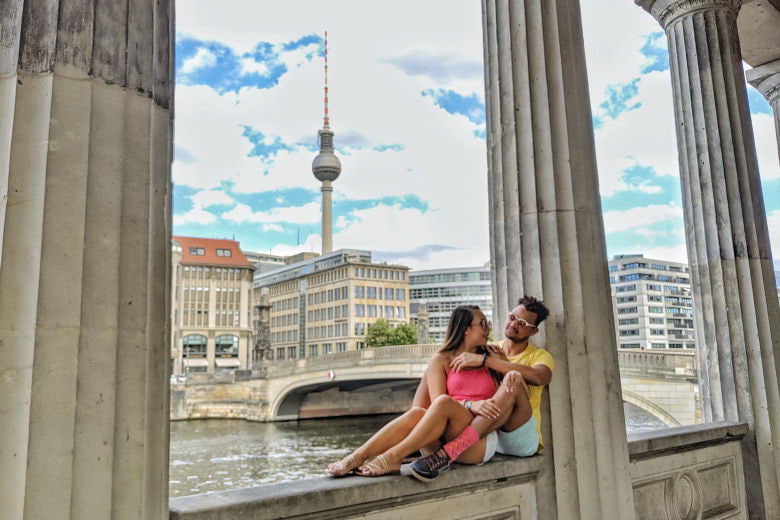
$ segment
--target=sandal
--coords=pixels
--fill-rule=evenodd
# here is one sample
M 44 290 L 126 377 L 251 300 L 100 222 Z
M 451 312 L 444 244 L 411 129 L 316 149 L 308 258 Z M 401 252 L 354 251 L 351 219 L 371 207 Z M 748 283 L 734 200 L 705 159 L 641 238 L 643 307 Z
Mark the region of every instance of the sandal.
M 390 468 L 390 467 L 384 454 L 380 454 L 366 462 L 357 469 L 357 474 L 361 476 L 372 477 L 377 477 L 387 475 L 400 474 L 400 467 L 396 469 Z
M 329 464 L 326 470 L 328 474 L 334 477 L 342 477 L 355 474 L 357 469 L 360 465 L 357 460 L 353 452 L 339 461 Z

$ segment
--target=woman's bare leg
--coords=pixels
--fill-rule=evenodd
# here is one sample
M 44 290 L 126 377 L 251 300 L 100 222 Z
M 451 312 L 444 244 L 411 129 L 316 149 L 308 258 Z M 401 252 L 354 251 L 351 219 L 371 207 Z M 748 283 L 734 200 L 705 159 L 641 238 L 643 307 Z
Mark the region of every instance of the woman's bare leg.
M 388 470 L 393 471 L 399 469 L 404 457 L 423 447 L 435 442 L 447 432 L 460 432 L 471 422 L 473 415 L 460 404 L 447 395 L 442 395 L 435 400 L 424 416 L 404 439 L 382 453 Z M 371 476 L 377 474 L 370 468 L 363 466 L 357 469 L 360 474 Z
M 419 384 L 416 390 L 414 398 L 412 404 L 413 407 L 419 407 L 427 409 L 431 405 L 431 401 L 427 383 L 426 373 L 424 372 Z
M 335 476 L 342 476 L 363 464 L 368 458 L 379 454 L 400 442 L 409 434 L 425 414 L 426 410 L 419 407 L 414 407 L 384 426 L 367 441 L 348 456 L 335 463 L 330 464 L 327 469 L 328 473 Z

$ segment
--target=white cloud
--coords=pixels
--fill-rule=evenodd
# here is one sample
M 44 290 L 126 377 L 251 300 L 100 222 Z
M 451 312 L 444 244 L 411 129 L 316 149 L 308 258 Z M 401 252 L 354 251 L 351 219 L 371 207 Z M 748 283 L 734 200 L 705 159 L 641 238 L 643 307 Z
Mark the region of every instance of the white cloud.
M 667 204 L 651 205 L 640 207 L 636 207 L 626 210 L 604 212 L 604 217 L 605 231 L 607 234 L 616 232 L 642 228 L 661 222 L 671 221 L 682 218 L 682 208 L 673 201 Z
M 651 248 L 645 248 L 639 245 L 640 251 L 644 254 L 645 258 L 666 260 L 684 263 L 688 263 L 687 250 L 684 242 L 677 243 L 667 246 L 659 246 Z
M 240 60 L 241 68 L 243 74 L 250 74 L 255 73 L 264 76 L 268 75 L 269 71 L 268 67 L 265 63 L 256 61 L 250 57 L 245 57 Z
M 215 222 L 217 218 L 214 214 L 202 209 L 202 208 L 195 207 L 182 214 L 174 215 L 173 220 L 175 225 L 194 224 L 206 225 Z
M 262 225 L 262 231 L 265 232 L 271 232 L 273 231 L 282 232 L 285 230 L 284 229 L 281 225 L 272 223 L 267 223 Z
M 772 115 L 760 113 L 752 115 L 752 121 L 755 138 L 760 173 L 762 180 L 771 180 L 780 179 L 780 161 L 778 161 L 778 138 L 775 130 L 774 119 Z
M 224 191 L 211 189 L 213 190 L 203 190 L 195 194 L 190 198 L 195 206 L 201 208 L 205 208 L 216 205 L 232 205 L 236 202 L 228 195 Z
M 313 202 L 305 205 L 300 206 L 277 208 L 272 208 L 267 211 L 253 211 L 251 207 L 243 203 L 239 203 L 232 209 L 222 214 L 222 218 L 237 223 L 253 222 L 262 223 L 275 223 L 282 222 L 296 224 L 308 224 L 315 223 L 320 221 L 320 207 L 319 203 Z
M 184 61 L 179 71 L 182 74 L 189 74 L 201 68 L 215 65 L 217 58 L 210 50 L 204 47 L 200 47 L 192 57 Z

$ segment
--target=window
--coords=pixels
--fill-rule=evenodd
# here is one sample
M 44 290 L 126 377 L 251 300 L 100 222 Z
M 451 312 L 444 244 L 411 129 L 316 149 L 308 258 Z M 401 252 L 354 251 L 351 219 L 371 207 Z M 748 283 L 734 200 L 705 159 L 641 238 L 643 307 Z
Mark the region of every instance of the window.
M 648 312 L 650 313 L 661 314 L 664 312 L 663 307 L 659 307 L 651 306 L 648 308 Z
M 621 337 L 626 336 L 638 336 L 639 334 L 639 330 L 637 329 L 629 329 L 627 330 L 621 330 L 620 329 L 619 334 Z
M 656 318 L 652 317 L 650 318 L 649 319 L 649 323 L 652 324 L 660 325 L 664 324 L 665 320 L 662 318 Z
M 367 295 L 366 297 L 370 299 L 377 299 L 377 288 L 375 287 L 368 287 L 367 290 Z
M 662 289 L 661 285 L 651 284 L 647 284 L 646 286 L 647 290 L 656 291 L 661 291 Z
M 368 317 L 377 317 L 377 306 L 375 305 L 369 305 L 367 306 L 368 310 Z
M 323 354 L 326 355 L 331 354 L 332 352 L 332 344 L 330 343 L 326 343 L 322 345 L 323 347 Z
M 620 348 L 640 348 L 640 344 L 638 343 L 621 343 L 620 346 Z
M 393 300 L 394 298 L 394 292 L 393 288 L 385 288 L 384 291 L 384 299 L 387 300 Z
M 238 337 L 234 335 L 221 335 L 216 337 L 216 357 L 238 357 Z
M 319 347 L 318 345 L 311 345 L 309 348 L 309 356 L 312 357 L 318 357 L 318 353 Z
M 637 297 L 634 295 L 630 296 L 626 296 L 616 298 L 617 303 L 624 303 L 633 302 L 637 301 Z
M 346 346 L 347 346 L 346 342 L 338 342 L 337 344 L 336 342 L 337 352 L 346 352 Z
M 665 334 L 665 330 L 663 329 L 650 329 L 650 334 L 653 335 L 663 335 Z
M 385 306 L 384 309 L 384 317 L 388 319 L 392 319 L 394 316 L 394 307 L 390 306 Z
M 284 360 L 285 358 L 285 351 L 284 347 L 280 347 L 278 348 L 277 349 L 277 360 Z
M 616 287 L 615 291 L 619 293 L 622 292 L 628 292 L 635 291 L 636 289 L 636 284 L 628 284 L 630 285 L 626 285 L 618 286 Z
M 355 316 L 358 317 L 365 317 L 366 313 L 365 312 L 365 307 L 367 307 L 363 304 L 356 304 L 355 307 Z
M 625 307 L 623 308 L 618 308 L 618 314 L 625 314 L 636 313 L 638 308 L 636 307 Z
M 405 307 L 396 307 L 396 317 L 400 319 L 405 319 Z
M 297 350 L 295 346 L 289 346 L 287 350 L 289 359 L 296 359 L 297 357 Z
M 232 253 L 230 249 L 218 249 L 217 248 L 216 253 L 218 257 L 231 257 Z
M 190 255 L 199 256 L 205 256 L 205 250 L 204 248 L 196 247 L 190 247 L 189 249 L 189 253 Z
M 355 291 L 355 298 L 364 298 L 365 296 L 365 287 L 363 286 L 356 286 L 354 287 Z
M 654 343 L 656 342 L 650 344 L 651 348 L 656 349 L 663 349 L 667 348 L 665 343 Z
M 364 335 L 365 333 L 365 323 L 357 322 L 355 324 L 355 335 L 360 336 Z
M 647 299 L 648 299 L 649 302 L 662 302 L 663 300 L 662 296 L 658 295 L 648 295 Z
M 630 318 L 626 319 L 619 319 L 618 322 L 619 325 L 631 325 L 638 324 L 639 321 L 638 318 Z
M 396 300 L 405 300 L 405 290 L 403 289 L 396 289 Z
M 198 334 L 191 334 L 183 337 L 183 352 L 185 357 L 205 357 L 207 350 L 207 340 L 206 336 Z

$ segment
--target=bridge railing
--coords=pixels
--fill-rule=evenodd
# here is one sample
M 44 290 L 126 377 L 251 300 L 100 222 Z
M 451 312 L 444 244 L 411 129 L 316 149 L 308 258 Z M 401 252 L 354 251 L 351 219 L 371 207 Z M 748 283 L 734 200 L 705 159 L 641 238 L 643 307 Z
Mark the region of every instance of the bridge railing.
M 676 351 L 667 349 L 660 350 L 649 350 L 619 349 L 618 355 L 620 370 L 658 371 L 669 372 L 681 375 L 690 376 L 696 376 L 696 360 L 695 351 L 689 350 Z
M 322 370 L 379 362 L 395 361 L 404 362 L 413 361 L 422 363 L 442 347 L 438 344 L 427 344 L 425 345 L 409 345 L 376 347 L 359 350 L 331 354 L 310 358 L 272 362 L 267 364 L 267 376 L 276 377 L 298 373 Z

